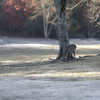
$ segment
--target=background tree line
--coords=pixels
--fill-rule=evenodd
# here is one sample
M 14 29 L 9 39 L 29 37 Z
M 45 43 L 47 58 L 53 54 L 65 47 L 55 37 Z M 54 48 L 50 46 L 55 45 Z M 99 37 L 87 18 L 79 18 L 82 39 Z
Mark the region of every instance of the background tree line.
M 58 25 L 57 22 L 57 15 L 56 8 L 55 8 L 53 0 L 0 0 L 0 35 L 16 36 L 25 37 L 35 37 L 56 38 L 58 37 L 57 30 Z M 83 4 L 82 0 L 68 0 L 68 4 L 66 10 L 66 16 L 67 24 L 69 32 L 69 36 L 72 38 L 78 38 L 76 37 L 83 38 L 90 38 L 94 37 L 96 38 L 100 37 L 100 1 L 98 0 L 86 0 Z

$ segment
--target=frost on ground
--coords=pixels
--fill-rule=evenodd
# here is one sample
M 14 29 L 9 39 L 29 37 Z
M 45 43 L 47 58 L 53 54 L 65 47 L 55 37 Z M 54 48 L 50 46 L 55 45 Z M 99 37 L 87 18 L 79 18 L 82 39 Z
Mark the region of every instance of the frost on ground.
M 87 58 L 66 62 L 61 62 L 55 63 L 43 64 L 42 62 L 38 62 L 32 66 L 15 67 L 15 66 L 9 67 L 11 66 L 6 66 L 0 67 L 0 100 L 99 100 L 100 98 L 100 56 L 97 56 L 93 57 L 85 57 Z M 55 58 L 58 52 L 58 48 L 59 48 L 57 40 L 33 39 L 12 38 L 9 38 L 5 37 L 2 39 L 2 43 L 0 46 L 0 57 L 1 65 L 8 64 L 9 64 L 9 60 L 14 62 L 12 63 L 19 63 L 30 61 L 34 61 L 37 59 L 44 58 L 46 59 L 50 57 Z M 95 39 L 88 39 L 84 40 L 78 39 L 70 39 L 70 43 L 74 43 L 77 45 L 76 56 L 93 55 L 100 53 L 100 41 L 99 41 Z
M 99 80 L 95 81 L 77 81 L 50 81 L 36 80 L 22 79 L 12 78 L 4 77 L 1 79 L 0 77 L 0 100 L 99 100 L 100 98 L 100 82 Z

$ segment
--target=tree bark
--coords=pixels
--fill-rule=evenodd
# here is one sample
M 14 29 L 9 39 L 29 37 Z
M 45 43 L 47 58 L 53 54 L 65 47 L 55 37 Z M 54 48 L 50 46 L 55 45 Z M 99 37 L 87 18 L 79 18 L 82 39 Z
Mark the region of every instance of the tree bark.
M 54 0 L 54 3 L 57 10 L 58 18 L 58 24 L 59 38 L 60 46 L 59 53 L 57 59 L 58 60 L 63 57 L 64 54 L 67 46 L 69 45 L 69 40 L 68 31 L 66 19 L 66 12 L 67 0 Z

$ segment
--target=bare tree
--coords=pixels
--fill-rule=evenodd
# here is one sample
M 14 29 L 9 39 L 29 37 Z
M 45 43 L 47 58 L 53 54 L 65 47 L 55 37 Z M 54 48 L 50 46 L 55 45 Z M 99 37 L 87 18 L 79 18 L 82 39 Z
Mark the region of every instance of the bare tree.
M 52 26 L 52 23 L 49 28 L 49 21 L 51 12 L 50 14 L 51 7 L 51 3 L 53 3 L 49 0 L 41 0 L 41 2 L 43 10 L 43 19 L 44 33 L 44 37 L 47 39 L 49 37 Z
M 39 0 L 42 2 L 38 2 L 37 6 L 36 11 L 33 12 L 33 16 L 31 18 L 33 19 L 40 15 L 41 14 L 43 14 L 43 21 L 44 33 L 44 37 L 47 38 L 49 37 L 51 29 L 52 29 L 52 26 L 54 26 L 58 27 L 57 19 L 57 15 L 55 6 L 53 0 Z M 78 6 L 78 5 L 84 1 L 86 0 L 81 0 L 81 1 L 71 8 L 65 8 L 67 9 L 64 11 L 68 12 L 66 11 L 71 10 Z M 67 0 L 66 1 L 67 3 Z
M 95 33 L 96 35 L 96 30 L 95 29 L 97 26 L 98 19 L 100 16 L 99 17 L 100 11 L 100 6 L 98 5 L 99 3 L 97 2 L 100 2 L 99 0 L 87 0 L 86 8 L 87 8 L 85 12 L 85 22 L 86 24 L 85 25 L 87 26 L 87 30 L 88 36 L 89 38 L 94 37 Z
M 49 37 L 50 33 L 51 30 L 53 25 L 55 25 L 55 21 L 57 18 L 56 11 L 53 0 L 40 0 L 39 2 L 36 0 L 37 4 L 37 6 L 34 12 L 33 11 L 33 16 L 30 17 L 31 20 L 36 18 L 40 15 L 43 15 L 43 23 L 44 33 L 44 37 L 47 39 Z M 53 18 L 54 16 L 54 20 Z

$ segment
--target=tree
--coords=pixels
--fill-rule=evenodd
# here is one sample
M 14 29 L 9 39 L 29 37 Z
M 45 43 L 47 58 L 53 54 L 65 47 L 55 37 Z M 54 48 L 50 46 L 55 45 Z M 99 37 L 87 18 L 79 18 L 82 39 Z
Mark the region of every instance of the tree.
M 99 20 L 100 22 L 100 15 L 99 17 L 100 13 L 100 0 L 86 0 L 82 6 L 80 8 L 79 17 L 80 15 L 80 20 L 79 21 L 82 27 L 84 34 L 87 38 L 92 38 L 96 35 L 98 26 L 97 24 Z
M 54 3 L 56 7 L 58 16 L 58 24 L 59 36 L 60 48 L 59 53 L 57 59 L 58 60 L 62 58 L 65 52 L 66 48 L 69 44 L 69 40 L 68 31 L 66 19 L 66 12 L 67 0 L 54 0 Z
M 46 2 L 50 3 L 50 0 L 41 0 L 41 2 L 43 10 L 43 19 L 44 33 L 44 37 L 47 39 L 49 37 L 52 26 L 51 24 L 49 29 L 49 22 L 50 12 L 51 8 L 50 10 L 51 6 L 51 4 L 47 5 L 49 6 L 45 5 L 48 3 Z M 48 8 L 48 9 L 47 10 L 47 8 Z
M 52 27 L 58 25 L 54 23 L 57 22 L 57 17 L 56 10 L 53 0 L 42 0 L 38 1 L 36 0 L 37 2 L 37 8 L 33 13 L 33 17 L 32 15 L 30 19 L 33 20 L 31 19 L 36 19 L 37 17 L 42 15 L 43 17 L 43 23 L 44 33 L 44 37 L 47 38 L 50 36 L 51 30 L 54 28 Z
M 5 0 L 3 3 L 3 9 L 4 19 L 7 26 L 9 26 L 10 32 L 11 33 L 12 26 L 13 28 L 16 27 L 20 27 L 24 25 L 25 25 L 26 21 L 27 23 L 28 18 L 32 13 L 35 7 L 35 5 L 32 6 L 32 1 L 30 0 L 29 1 L 25 0 Z
M 65 53 L 66 48 L 69 44 L 69 40 L 68 31 L 66 19 L 66 11 L 67 1 L 69 0 L 54 0 L 54 3 L 57 10 L 58 18 L 58 24 L 59 38 L 60 46 L 59 53 L 57 59 L 58 60 L 62 59 L 62 58 Z M 78 3 L 71 9 L 75 8 L 75 7 L 83 2 L 87 1 L 85 0 L 80 0 L 82 1 L 79 0 Z M 68 55 L 68 59 L 72 58 L 72 54 L 70 52 Z
M 86 23 L 87 27 L 88 36 L 89 38 L 94 37 L 94 36 L 96 32 L 95 28 L 96 28 L 98 17 L 99 19 L 100 10 L 100 6 L 99 4 L 98 6 L 99 2 L 98 0 L 87 0 L 87 4 L 86 7 L 87 5 L 86 14 L 86 18 L 85 16 L 86 21 L 84 21 L 88 23 Z

